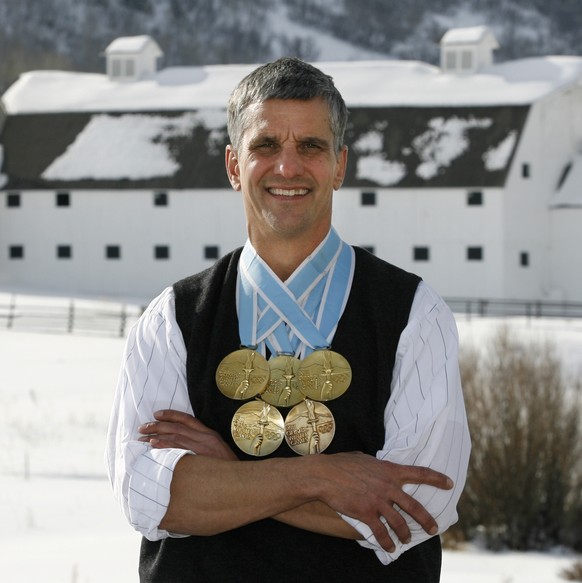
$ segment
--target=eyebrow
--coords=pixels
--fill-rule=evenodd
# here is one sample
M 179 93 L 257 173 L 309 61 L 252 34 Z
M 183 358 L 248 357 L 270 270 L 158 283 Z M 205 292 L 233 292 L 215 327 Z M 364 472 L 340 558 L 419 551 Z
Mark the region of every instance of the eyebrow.
M 305 136 L 298 139 L 298 144 L 312 143 L 316 144 L 323 148 L 330 148 L 332 143 L 331 141 L 325 138 L 314 136 Z M 271 134 L 262 134 L 255 137 L 249 141 L 249 147 L 252 147 L 263 142 L 267 142 L 278 143 L 279 139 L 275 135 Z

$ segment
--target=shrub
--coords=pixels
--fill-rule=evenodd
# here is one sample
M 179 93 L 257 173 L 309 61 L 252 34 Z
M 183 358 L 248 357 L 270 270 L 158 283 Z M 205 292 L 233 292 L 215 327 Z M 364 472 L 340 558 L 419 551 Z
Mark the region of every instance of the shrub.
M 466 488 L 459 506 L 460 520 L 459 527 L 466 538 L 474 538 L 477 532 L 484 536 L 488 548 L 538 549 L 560 544 L 578 548 L 582 547 L 582 443 L 580 385 L 569 387 L 553 346 L 547 345 L 525 345 L 511 338 L 507 329 L 501 329 L 493 339 L 488 351 L 464 350 L 461 357 L 461 372 L 473 445 Z
M 576 561 L 572 566 L 565 569 L 560 573 L 561 577 L 569 581 L 582 581 L 582 561 Z

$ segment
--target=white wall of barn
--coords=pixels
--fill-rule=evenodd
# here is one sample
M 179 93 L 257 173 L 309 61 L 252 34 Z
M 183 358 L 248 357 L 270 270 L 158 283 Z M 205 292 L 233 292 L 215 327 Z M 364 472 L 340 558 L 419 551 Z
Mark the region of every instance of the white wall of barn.
M 204 246 L 218 246 L 220 255 L 244 243 L 246 232 L 240 195 L 231 190 L 201 191 L 168 191 L 169 206 L 154 206 L 152 190 L 136 191 L 127 190 L 121 192 L 99 191 L 70 191 L 71 205 L 67 207 L 56 207 L 54 191 L 25 191 L 21 193 L 21 206 L 17 208 L 3 208 L 0 217 L 0 243 L 4 251 L 12 245 L 24 245 L 23 259 L 9 259 L 5 251 L 0 258 L 0 281 L 4 286 L 26 290 L 39 289 L 56 293 L 79 294 L 147 300 L 178 279 L 209 267 L 215 261 L 204 259 Z M 69 259 L 58 259 L 56 251 L 58 245 L 71 245 L 73 256 Z M 154 259 L 155 245 L 167 245 L 170 251 L 169 259 Z M 121 253 L 120 259 L 106 259 L 105 248 L 109 245 L 119 246 Z
M 503 215 L 505 239 L 505 261 L 503 269 L 505 282 L 503 296 L 507 298 L 525 298 L 548 299 L 568 295 L 572 301 L 582 299 L 582 287 L 562 284 L 563 277 L 553 268 L 553 238 L 556 234 L 552 226 L 550 204 L 565 166 L 571 159 L 581 135 L 579 115 L 580 95 L 578 91 L 570 91 L 533 104 L 513 162 L 506 186 Z M 569 263 L 574 260 L 575 248 L 561 248 L 566 255 L 562 261 Z M 526 267 L 520 264 L 521 253 L 528 253 L 529 263 Z M 574 231 L 570 231 L 570 236 L 579 238 Z
M 574 302 L 582 302 L 582 260 L 580 256 L 580 234 L 582 230 L 582 208 L 564 208 L 552 210 L 550 215 L 551 219 L 552 240 L 550 258 L 550 271 L 551 279 L 554 283 L 553 292 L 553 299 Z
M 453 189 L 377 189 L 377 206 L 360 206 L 361 189 L 345 189 L 335 194 L 334 209 L 334 223 L 344 238 L 351 243 L 374 248 L 376 255 L 402 268 L 420 275 L 441 294 L 448 297 L 502 297 L 503 281 L 502 271 L 496 268 L 503 259 L 503 190 L 494 188 L 486 189 L 457 188 Z M 481 206 L 468 206 L 467 197 L 470 190 L 482 190 L 485 204 Z M 482 247 L 484 258 L 480 261 L 467 260 L 467 247 Z M 413 257 L 414 247 L 429 247 L 428 261 L 415 261 Z

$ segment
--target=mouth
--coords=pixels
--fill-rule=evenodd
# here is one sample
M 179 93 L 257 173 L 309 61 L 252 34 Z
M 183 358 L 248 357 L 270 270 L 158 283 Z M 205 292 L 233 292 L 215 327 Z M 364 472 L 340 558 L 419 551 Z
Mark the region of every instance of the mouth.
M 273 195 L 278 196 L 291 197 L 304 196 L 308 194 L 309 190 L 305 188 L 294 188 L 290 189 L 280 188 L 267 188 L 268 192 Z

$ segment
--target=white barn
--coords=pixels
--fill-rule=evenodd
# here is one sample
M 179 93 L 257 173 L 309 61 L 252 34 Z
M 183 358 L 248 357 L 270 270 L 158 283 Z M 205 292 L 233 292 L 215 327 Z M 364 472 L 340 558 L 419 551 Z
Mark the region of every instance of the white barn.
M 444 297 L 582 301 L 582 272 L 577 252 L 582 242 L 582 57 L 553 56 L 493 64 L 491 54 L 497 43 L 487 28 L 454 30 L 443 37 L 442 50 L 457 52 L 456 57 L 443 56 L 443 69 L 419 62 L 387 61 L 316 63 L 335 80 L 351 111 L 346 140 L 350 149 L 349 173 L 334 202 L 334 222 L 343 238 L 427 279 Z M 224 171 L 224 147 L 227 142 L 224 106 L 232 88 L 254 65 L 229 65 L 155 70 L 150 68 L 160 52 L 153 40 L 120 39 L 125 59 L 128 47 L 134 49 L 139 78 L 128 80 L 106 75 L 50 71 L 25 73 L 3 96 L 0 118 L 0 289 L 85 295 L 146 301 L 176 279 L 208 267 L 217 257 L 244 243 L 246 235 L 240 195 L 231 190 Z M 137 53 L 147 47 L 150 69 L 141 70 Z

